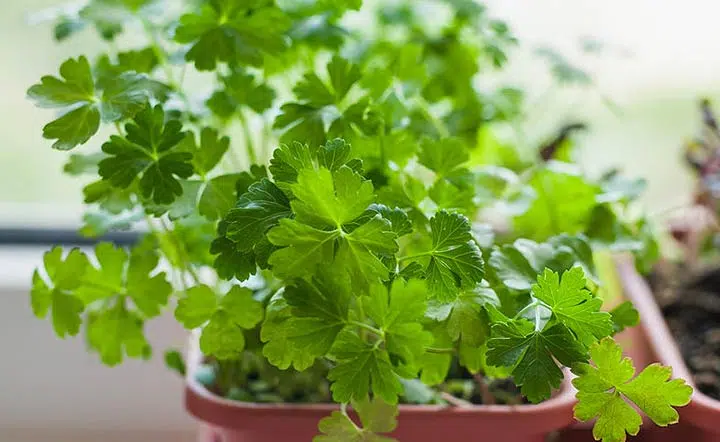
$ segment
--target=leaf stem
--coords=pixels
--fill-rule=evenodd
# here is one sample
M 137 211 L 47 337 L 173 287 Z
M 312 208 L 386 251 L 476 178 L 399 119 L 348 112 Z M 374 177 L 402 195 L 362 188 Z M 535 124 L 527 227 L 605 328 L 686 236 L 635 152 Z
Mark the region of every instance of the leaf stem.
M 453 348 L 442 348 L 428 347 L 425 349 L 428 353 L 439 354 L 453 354 L 457 351 Z
M 398 262 L 417 258 L 431 255 L 435 252 L 433 251 L 428 251 L 424 252 L 398 257 L 397 260 Z
M 255 150 L 254 145 L 250 131 L 250 128 L 245 115 L 242 109 L 239 113 L 239 120 L 244 134 L 245 142 L 246 153 L 249 164 L 248 165 L 248 170 L 251 165 L 257 164 L 257 156 Z
M 384 338 L 384 331 L 362 322 L 358 321 L 351 320 L 347 323 L 354 325 L 371 332 L 382 338 Z

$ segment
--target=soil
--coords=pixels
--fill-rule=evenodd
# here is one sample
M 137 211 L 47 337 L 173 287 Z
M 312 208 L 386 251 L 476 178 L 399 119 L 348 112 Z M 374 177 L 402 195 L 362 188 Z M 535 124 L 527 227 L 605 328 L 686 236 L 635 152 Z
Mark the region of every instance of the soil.
M 669 327 L 676 339 L 686 363 L 693 375 L 695 384 L 700 391 L 720 401 L 720 268 L 711 268 L 700 271 L 692 271 L 680 265 L 676 266 L 664 266 L 649 278 L 652 287 Z
M 275 369 L 258 371 L 251 369 L 246 371 L 234 364 L 222 364 L 207 358 L 197 374 L 197 380 L 216 395 L 230 399 L 247 402 L 326 403 L 332 402 L 329 382 L 326 377 L 327 367 L 313 367 L 307 372 L 282 371 L 281 377 L 276 376 L 281 372 Z M 455 361 L 446 382 L 434 388 L 438 393 L 436 399 L 425 403 L 437 403 L 447 402 L 455 405 L 488 403 L 513 405 L 529 403 L 520 395 L 519 389 L 511 379 L 501 379 L 489 380 L 474 376 Z M 400 403 L 417 403 L 401 396 Z

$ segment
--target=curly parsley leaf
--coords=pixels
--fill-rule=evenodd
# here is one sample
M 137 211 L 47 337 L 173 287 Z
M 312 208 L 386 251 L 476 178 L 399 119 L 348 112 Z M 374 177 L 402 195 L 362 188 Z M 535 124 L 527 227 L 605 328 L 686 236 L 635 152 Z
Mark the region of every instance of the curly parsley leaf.
M 113 135 L 108 143 L 103 144 L 102 150 L 110 156 L 99 163 L 99 174 L 114 186 L 120 188 L 126 188 L 139 178 L 139 188 L 143 197 L 157 204 L 169 204 L 182 194 L 182 187 L 178 178 L 189 178 L 193 173 L 192 154 L 175 149 L 186 136 L 179 121 L 175 120 L 165 121 L 165 113 L 160 105 L 148 108 L 135 116 L 134 121 L 126 125 L 127 135 L 124 137 Z
M 562 278 L 554 271 L 547 269 L 537 277 L 537 284 L 533 285 L 532 290 L 533 296 L 546 304 L 552 311 L 555 318 L 569 328 L 583 344 L 589 346 L 598 340 L 613 333 L 613 322 L 610 313 L 600 311 L 603 301 L 586 289 L 586 282 L 583 270 L 578 267 L 574 267 L 562 273 Z
M 587 360 L 585 348 L 577 341 L 568 328 L 561 324 L 554 325 L 544 330 L 537 330 L 531 322 L 521 319 L 497 323 L 492 328 L 492 338 L 488 341 L 487 364 L 500 367 L 513 367 L 512 374 L 517 385 L 521 386 L 521 393 L 535 404 L 549 398 L 553 389 L 559 387 L 564 376 L 555 359 L 566 366 Z
M 225 1 L 213 0 L 205 3 L 197 14 L 186 14 L 180 18 L 180 23 L 175 33 L 175 40 L 180 43 L 192 44 L 185 58 L 194 63 L 196 68 L 202 71 L 215 70 L 218 62 L 249 64 L 253 66 L 262 66 L 265 55 L 274 55 L 284 50 L 286 46 L 284 33 L 289 27 L 290 23 L 285 13 L 271 2 L 263 0 L 231 0 Z
M 590 349 L 590 355 L 594 364 L 580 363 L 573 367 L 573 371 L 578 377 L 572 381 L 578 391 L 577 396 L 578 402 L 575 407 L 575 418 L 584 421 L 597 418 L 593 428 L 593 437 L 604 442 L 621 442 L 626 440 L 626 434 L 636 435 L 643 421 L 637 411 L 629 404 L 628 400 L 641 410 L 657 425 L 665 426 L 678 422 L 678 413 L 673 407 L 688 405 L 693 389 L 681 379 L 671 379 L 671 368 L 655 364 L 650 365 L 634 378 L 635 370 L 630 359 L 622 357 L 622 348 L 610 338 L 605 338 Z
M 263 309 L 261 304 L 253 298 L 253 294 L 250 289 L 234 285 L 225 295 L 218 296 L 213 289 L 205 285 L 200 285 L 191 288 L 186 292 L 185 297 L 181 298 L 175 311 L 175 316 L 186 328 L 191 329 L 203 326 L 200 338 L 200 346 L 203 353 L 214 356 L 220 359 L 231 359 L 240 354 L 245 348 L 245 341 L 243 329 L 251 329 L 263 319 Z
M 322 419 L 319 423 L 318 428 L 322 434 L 314 437 L 312 442 L 395 442 L 395 439 L 383 436 L 380 434 L 391 433 L 397 426 L 397 407 L 388 404 L 379 399 L 375 398 L 371 400 L 353 401 L 352 406 L 359 417 L 362 426 L 358 426 L 345 411 L 335 411 L 329 416 Z

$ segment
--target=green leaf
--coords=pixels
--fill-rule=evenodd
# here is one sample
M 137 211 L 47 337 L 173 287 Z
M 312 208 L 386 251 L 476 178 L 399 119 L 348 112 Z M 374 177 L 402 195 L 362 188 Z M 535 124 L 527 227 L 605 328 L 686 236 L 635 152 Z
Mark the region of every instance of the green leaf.
M 637 435 L 642 421 L 640 415 L 629 405 L 628 400 L 641 410 L 657 425 L 666 426 L 678 422 L 678 412 L 673 408 L 689 404 L 692 390 L 682 379 L 670 380 L 671 368 L 652 363 L 634 378 L 635 370 L 630 359 L 622 357 L 622 349 L 610 338 L 605 338 L 590 349 L 590 353 L 594 366 L 583 362 L 573 367 L 573 371 L 578 377 L 572 381 L 578 391 L 577 396 L 578 402 L 575 407 L 575 418 L 585 421 L 597 418 L 593 431 L 594 439 L 606 442 L 626 441 L 626 434 Z
M 354 105 L 347 106 L 343 112 L 340 108 L 349 91 L 361 76 L 360 70 L 357 66 L 338 56 L 334 56 L 327 66 L 328 81 L 324 81 L 315 73 L 307 73 L 294 89 L 298 102 L 285 103 L 281 108 L 281 113 L 274 122 L 274 128 L 286 130 L 282 138 L 284 142 L 297 141 L 314 145 L 322 145 L 328 137 L 326 126 L 330 127 L 329 133 L 334 136 L 345 135 L 341 127 L 346 127 L 350 124 L 361 123 L 367 103 L 362 100 Z M 334 107 L 338 115 L 331 118 L 325 110 L 328 106 Z
M 297 199 L 290 204 L 298 220 L 307 224 L 319 226 L 338 227 L 360 216 L 374 200 L 373 187 L 370 181 L 366 180 L 347 166 L 342 166 L 334 173 L 323 167 L 316 169 L 303 169 L 298 176 L 298 182 L 290 187 Z
M 598 340 L 613 333 L 613 322 L 609 313 L 600 311 L 602 300 L 586 289 L 586 283 L 583 270 L 578 267 L 574 267 L 562 273 L 562 278 L 555 272 L 546 268 L 543 274 L 538 276 L 537 283 L 532 288 L 533 296 L 546 304 L 552 311 L 554 316 L 571 330 L 584 345 L 589 346 Z
M 492 251 L 489 263 L 497 275 L 508 288 L 520 291 L 528 291 L 535 282 L 538 274 L 548 268 L 559 273 L 568 269 L 579 263 L 588 273 L 594 270 L 592 251 L 584 236 L 559 235 L 548 239 L 547 243 L 537 243 L 531 240 L 523 239 L 516 240 L 513 244 L 497 247 Z
M 128 188 L 137 178 L 142 196 L 158 204 L 169 204 L 182 194 L 182 186 L 177 178 L 189 178 L 193 173 L 192 154 L 185 152 L 178 152 L 175 148 L 185 136 L 180 122 L 172 119 L 166 123 L 163 109 L 159 105 L 154 108 L 148 108 L 137 115 L 132 123 L 126 125 L 127 136 L 123 137 L 114 135 L 101 149 L 110 156 L 99 163 L 99 174 L 117 188 Z
M 290 217 L 292 213 L 290 209 L 290 202 L 283 192 L 274 184 L 267 179 L 262 179 L 249 187 L 246 193 L 241 196 L 234 207 L 230 210 L 225 218 L 227 225 L 226 237 L 236 242 L 238 250 L 249 250 L 264 238 L 267 231 L 278 224 L 279 220 Z
M 512 374 L 517 385 L 521 386 L 521 391 L 531 402 L 536 403 L 550 398 L 552 390 L 559 387 L 564 376 L 554 359 L 567 366 L 587 360 L 585 349 L 564 325 L 558 324 L 541 331 L 536 330 L 530 322 L 525 320 L 515 320 L 493 325 L 491 338 L 488 342 L 487 363 L 499 367 L 513 367 Z
M 388 279 L 389 269 L 377 255 L 386 256 L 398 251 L 398 246 L 395 240 L 395 235 L 392 231 L 389 222 L 378 215 L 354 230 L 349 234 L 344 236 L 344 240 L 340 244 L 335 259 L 339 264 L 350 275 L 352 283 L 359 288 L 365 288 L 369 282 L 379 279 L 384 280 Z
M 37 317 L 44 318 L 51 311 L 53 327 L 57 335 L 62 338 L 76 335 L 79 331 L 81 320 L 80 315 L 84 309 L 84 303 L 73 293 L 82 283 L 82 278 L 89 265 L 87 258 L 79 249 L 72 249 L 63 260 L 63 252 L 60 247 L 56 247 L 45 253 L 43 260 L 44 266 L 44 271 L 48 278 L 47 282 L 37 269 L 33 275 L 33 286 L 31 292 L 31 302 L 33 311 Z
M 185 58 L 194 63 L 196 68 L 202 71 L 215 70 L 218 62 L 239 63 L 255 66 L 262 66 L 265 55 L 274 55 L 284 50 L 286 43 L 283 35 L 290 23 L 286 15 L 272 3 L 263 1 L 230 0 L 222 2 L 216 1 L 205 3 L 197 14 L 187 14 L 182 16 L 178 27 L 175 32 L 175 40 L 180 43 L 188 43 L 192 44 Z
M 461 215 L 441 211 L 430 220 L 432 244 L 432 250 L 427 253 L 431 257 L 426 270 L 430 291 L 441 301 L 451 301 L 456 298 L 461 287 L 473 287 L 482 280 L 484 273 L 484 265 L 481 253 L 477 245 L 473 242 L 468 219 Z
M 268 238 L 271 243 L 282 248 L 276 251 L 270 256 L 269 263 L 273 268 L 274 273 L 280 277 L 287 278 L 302 277 L 309 274 L 315 274 L 317 266 L 322 263 L 328 263 L 333 261 L 335 239 L 339 237 L 339 231 L 328 231 L 320 230 L 294 220 L 286 219 L 280 219 L 279 224 L 268 232 Z
M 209 109 L 218 116 L 224 119 L 228 119 L 246 107 L 257 113 L 261 113 L 270 108 L 275 98 L 275 91 L 265 84 L 256 82 L 253 75 L 242 72 L 234 71 L 228 76 L 221 77 L 223 88 L 214 92 L 213 94 L 206 102 Z
M 391 404 L 397 404 L 398 396 L 404 391 L 394 370 L 387 351 L 373 345 L 365 341 L 355 332 L 349 328 L 345 328 L 338 336 L 331 352 L 337 358 L 337 363 L 329 372 L 328 379 L 333 381 L 331 388 L 335 402 L 348 402 L 352 400 L 362 400 L 367 398 L 370 390 L 376 396 Z
M 243 329 L 251 329 L 263 319 L 263 309 L 261 304 L 253 298 L 253 294 L 250 289 L 234 285 L 224 296 L 219 296 L 209 287 L 205 285 L 199 285 L 188 290 L 185 295 L 178 303 L 175 313 L 176 319 L 189 329 L 196 328 L 204 324 L 200 338 L 200 347 L 204 354 L 212 355 L 220 359 L 231 359 L 236 357 L 245 349 L 245 342 Z
M 98 163 L 106 156 L 102 153 L 96 153 L 87 155 L 79 154 L 71 154 L 68 162 L 64 164 L 63 171 L 68 174 L 75 176 L 86 174 L 96 174 Z
M 424 317 L 427 307 L 428 292 L 425 283 L 419 280 L 412 280 L 406 283 L 401 280 L 396 280 L 389 291 L 384 285 L 374 286 L 368 297 L 364 297 L 362 301 L 367 314 L 384 333 L 385 347 L 390 354 L 398 357 L 403 364 L 412 367 L 425 353 L 425 348 L 430 345 L 433 340 L 432 334 L 424 330 L 420 322 Z
M 441 176 L 446 176 L 448 175 L 469 160 L 469 154 L 463 143 L 460 139 L 452 138 L 447 138 L 439 140 L 432 140 L 426 137 L 422 142 L 418 157 L 419 162 Z
M 193 157 L 192 162 L 195 170 L 199 175 L 204 176 L 210 172 L 218 165 L 225 154 L 228 150 L 230 143 L 230 138 L 226 136 L 220 137 L 218 131 L 209 127 L 204 127 L 200 134 L 200 144 L 196 145 L 195 136 L 191 133 L 187 133 L 185 138 L 180 146 L 178 146 L 178 151 L 185 151 L 191 153 Z
M 322 166 L 333 172 L 345 165 L 357 171 L 353 166 L 350 155 L 351 151 L 350 145 L 341 139 L 334 139 L 319 147 L 310 147 L 318 145 L 309 145 L 296 142 L 286 145 L 282 145 L 274 151 L 273 157 L 270 162 L 270 171 L 277 183 L 293 183 L 297 182 L 299 172 L 304 169 L 316 167 L 314 165 Z
M 344 411 L 335 411 L 329 416 L 322 419 L 319 423 L 318 428 L 324 434 L 313 437 L 313 442 L 395 442 L 395 439 L 382 436 L 379 434 L 392 432 L 397 426 L 397 407 L 388 404 L 376 398 L 371 400 L 354 401 L 352 405 L 359 417 L 363 426 L 359 427 Z
M 236 184 L 240 178 L 240 174 L 229 174 L 217 176 L 211 179 L 206 182 L 197 206 L 200 214 L 211 220 L 216 220 L 225 216 L 235 204 L 236 198 Z
M 475 347 L 482 345 L 490 335 L 490 321 L 484 307 L 487 304 L 499 306 L 500 302 L 495 294 L 492 290 L 484 288 L 478 288 L 472 291 L 465 291 L 461 292 L 457 299 L 452 305 L 448 318 L 447 325 L 447 331 L 451 339 L 454 341 L 460 340 L 467 345 Z
M 305 370 L 313 364 L 316 358 L 326 355 L 332 346 L 347 320 L 350 295 L 347 284 L 316 280 L 311 283 L 298 279 L 293 285 L 287 286 L 282 296 L 274 296 L 268 308 L 268 315 L 262 327 L 261 338 L 266 343 L 263 349 L 263 355 L 274 365 L 285 370 L 291 365 L 297 370 Z
M 180 375 L 184 377 L 186 374 L 186 365 L 184 359 L 182 355 L 179 351 L 174 349 L 170 349 L 165 352 L 164 357 L 166 367 Z
M 37 106 L 47 108 L 59 108 L 67 111 L 64 115 L 45 126 L 43 136 L 49 139 L 56 139 L 53 148 L 61 150 L 68 150 L 86 142 L 98 131 L 100 120 L 100 111 L 94 104 L 96 100 L 94 82 L 87 57 L 82 56 L 77 59 L 68 59 L 60 67 L 60 78 L 49 76 L 42 77 L 41 82 L 29 88 L 27 93 L 29 98 L 35 101 Z
M 112 122 L 131 117 L 138 111 L 143 108 L 151 98 L 162 99 L 168 94 L 167 87 L 136 72 L 120 72 L 95 81 L 87 58 L 82 56 L 77 59 L 68 59 L 60 67 L 60 78 L 49 76 L 42 77 L 41 82 L 30 87 L 26 93 L 39 107 L 60 109 L 62 115 L 45 126 L 43 130 L 44 138 L 56 140 L 52 147 L 61 150 L 69 150 L 81 144 L 85 144 L 99 129 L 100 121 Z
M 88 322 L 88 343 L 98 352 L 103 363 L 110 366 L 116 365 L 122 362 L 125 353 L 130 357 L 148 359 L 151 353 L 151 347 L 144 335 L 143 328 L 144 322 L 140 316 L 133 312 L 128 310 L 122 302 L 118 302 L 115 307 L 102 311 L 98 314 L 92 314 Z
M 600 190 L 596 186 L 590 183 L 576 170 L 563 163 L 551 162 L 544 168 L 537 171 L 530 180 L 530 185 L 534 189 L 536 196 L 529 209 L 524 213 L 514 218 L 514 223 L 517 234 L 540 241 L 545 241 L 550 236 L 562 233 L 573 234 L 582 232 L 589 222 L 592 211 L 596 204 L 596 196 Z
M 633 327 L 639 324 L 639 312 L 634 307 L 630 301 L 625 301 L 611 310 L 610 313 L 614 328 L 615 333 L 618 333 L 629 327 Z

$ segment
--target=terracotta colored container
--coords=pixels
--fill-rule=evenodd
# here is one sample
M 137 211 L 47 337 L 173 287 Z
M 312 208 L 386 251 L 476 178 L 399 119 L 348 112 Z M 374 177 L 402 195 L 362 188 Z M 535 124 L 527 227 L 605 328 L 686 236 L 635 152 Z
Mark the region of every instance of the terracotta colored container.
M 643 334 L 651 353 L 663 364 L 673 367 L 673 377 L 685 379 L 689 384 L 693 385 L 693 378 L 685 363 L 674 338 L 670 331 L 646 281 L 637 273 L 631 260 L 627 259 L 618 260 L 618 270 L 626 295 L 633 303 L 640 314 Z M 720 402 L 696 390 L 689 405 L 678 409 L 681 423 L 662 429 L 662 437 L 652 440 L 665 441 L 698 442 L 720 442 Z
M 400 407 L 399 426 L 392 436 L 403 442 L 466 442 L 470 440 L 514 442 L 544 442 L 549 434 L 573 423 L 572 409 L 575 399 L 568 375 L 562 388 L 556 396 L 542 404 L 510 406 L 499 405 L 471 407 L 415 406 L 405 405 Z M 334 404 L 311 404 L 304 405 L 286 404 L 256 404 L 231 401 L 215 396 L 195 380 L 195 372 L 202 358 L 197 346 L 197 341 L 193 338 L 188 358 L 188 370 L 185 401 L 187 410 L 202 422 L 202 433 L 199 439 L 204 442 L 310 442 L 317 433 L 317 422 L 338 408 Z

